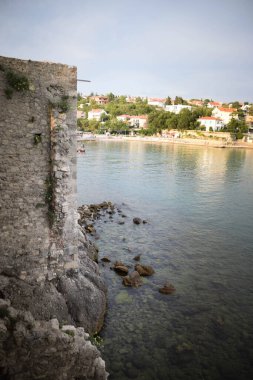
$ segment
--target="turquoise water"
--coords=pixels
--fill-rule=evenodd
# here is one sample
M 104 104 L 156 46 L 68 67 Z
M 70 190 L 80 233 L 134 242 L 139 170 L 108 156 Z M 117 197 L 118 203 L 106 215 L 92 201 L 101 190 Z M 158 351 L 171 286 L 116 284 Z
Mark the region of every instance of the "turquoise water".
M 132 142 L 103 141 L 86 143 L 86 153 L 78 158 L 78 196 L 79 204 L 99 203 L 105 200 L 114 202 L 120 211 L 111 216 L 107 215 L 97 222 L 96 244 L 100 247 L 100 257 L 107 256 L 113 261 L 120 260 L 133 268 L 135 263 L 133 257 L 141 253 L 141 263 L 152 265 L 156 274 L 145 279 L 144 285 L 137 289 L 127 289 L 122 284 L 122 278 L 110 269 L 110 264 L 98 264 L 108 287 L 108 310 L 102 335 L 104 342 L 101 350 L 112 380 L 124 380 L 128 379 L 149 380 L 205 379 L 210 380 L 245 380 L 253 378 L 253 278 L 253 151 Z M 157 289 L 167 281 L 171 282 L 177 290 L 173 295 L 161 295 Z M 146 220 L 148 224 L 136 226 L 131 221 L 136 216 Z

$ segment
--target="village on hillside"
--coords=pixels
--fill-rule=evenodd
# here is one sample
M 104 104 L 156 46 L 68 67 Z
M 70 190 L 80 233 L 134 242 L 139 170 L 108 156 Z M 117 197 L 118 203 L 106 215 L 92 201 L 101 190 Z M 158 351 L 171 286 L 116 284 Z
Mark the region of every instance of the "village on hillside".
M 174 100 L 169 97 L 165 98 L 148 98 L 128 96 L 117 96 L 111 93 L 107 95 L 95 95 L 92 93 L 89 95 L 78 94 L 77 123 L 79 133 L 86 132 L 97 134 L 134 136 L 138 135 L 180 138 L 186 131 L 196 138 L 200 138 L 203 136 L 215 137 L 209 133 L 213 133 L 218 137 L 225 133 L 230 136 L 232 141 L 239 140 L 250 143 L 253 143 L 253 103 L 235 101 L 230 103 L 225 103 L 208 99 L 202 100 L 196 99 L 186 100 L 177 95 Z

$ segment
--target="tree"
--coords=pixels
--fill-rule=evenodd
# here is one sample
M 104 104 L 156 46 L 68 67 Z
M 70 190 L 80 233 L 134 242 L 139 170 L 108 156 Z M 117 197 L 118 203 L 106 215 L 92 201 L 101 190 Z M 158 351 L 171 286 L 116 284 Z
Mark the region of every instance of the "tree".
M 250 116 L 253 116 L 253 105 L 251 105 L 248 111 Z
M 115 95 L 111 92 L 108 94 L 107 95 L 109 102 L 113 101 L 115 99 Z
M 178 96 L 176 96 L 174 102 L 175 105 L 182 104 L 188 104 L 187 101 L 185 101 L 182 97 Z
M 165 105 L 171 105 L 172 104 L 171 99 L 169 96 L 166 98 Z
M 238 101 L 234 101 L 233 103 L 232 101 L 232 108 L 234 108 L 238 110 L 241 106 L 239 102 Z
M 243 121 L 232 118 L 230 122 L 227 125 L 225 129 L 233 135 L 236 139 L 240 139 L 243 137 L 243 133 L 245 133 L 248 131 L 248 127 L 247 126 Z
M 110 115 L 104 112 L 103 112 L 100 117 L 100 121 L 103 122 L 104 122 L 110 119 Z

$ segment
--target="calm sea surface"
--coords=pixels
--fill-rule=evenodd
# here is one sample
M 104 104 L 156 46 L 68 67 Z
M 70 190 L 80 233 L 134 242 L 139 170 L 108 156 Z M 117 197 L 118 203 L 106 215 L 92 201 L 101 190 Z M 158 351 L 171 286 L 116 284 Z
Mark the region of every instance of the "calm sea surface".
M 179 379 L 234 380 L 244 380 L 253 379 L 253 150 L 224 149 L 135 142 L 100 141 L 86 143 L 86 153 L 78 157 L 78 204 L 98 203 L 105 200 L 114 202 L 120 211 L 111 216 L 107 215 L 97 222 L 97 244 L 100 250 L 100 258 L 107 256 L 113 261 L 119 260 L 133 268 L 135 263 L 133 257 L 141 253 L 141 263 L 151 265 L 155 271 L 154 275 L 145 279 L 143 286 L 137 289 L 125 288 L 122 284 L 122 278 L 110 269 L 110 264 L 99 263 L 102 275 L 108 285 L 108 310 L 102 335 L 103 339 L 102 354 L 106 361 L 111 380 L 175 380 Z M 177 288 L 173 295 L 161 295 L 158 290 L 167 280 Z M 133 225 L 133 216 L 148 220 L 147 224 Z

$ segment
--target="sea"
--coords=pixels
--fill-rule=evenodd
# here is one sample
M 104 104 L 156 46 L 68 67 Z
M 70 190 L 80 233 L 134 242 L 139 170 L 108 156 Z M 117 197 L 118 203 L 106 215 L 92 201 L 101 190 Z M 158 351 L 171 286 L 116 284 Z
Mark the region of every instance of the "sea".
M 253 149 L 217 148 L 152 142 L 107 140 L 86 142 L 85 152 L 77 157 L 78 176 L 78 205 L 110 201 L 116 206 L 113 214 L 106 213 L 95 223 L 96 235 L 88 237 L 94 240 L 99 249 L 99 265 L 101 274 L 108 288 L 108 303 L 104 326 L 100 333 L 99 348 L 105 361 L 110 380 L 248 380 L 253 379 Z M 132 272 L 136 263 L 134 257 L 140 255 L 140 264 L 152 266 L 155 272 L 152 276 L 143 278 L 143 285 L 137 288 L 127 288 L 122 283 L 122 277 L 111 269 L 115 261 L 122 261 Z M 161 294 L 159 290 L 167 281 L 175 287 L 175 291 L 170 295 Z M 132 222 L 135 216 L 146 222 L 137 225 Z M 106 264 L 100 260 L 105 256 L 112 261 Z

